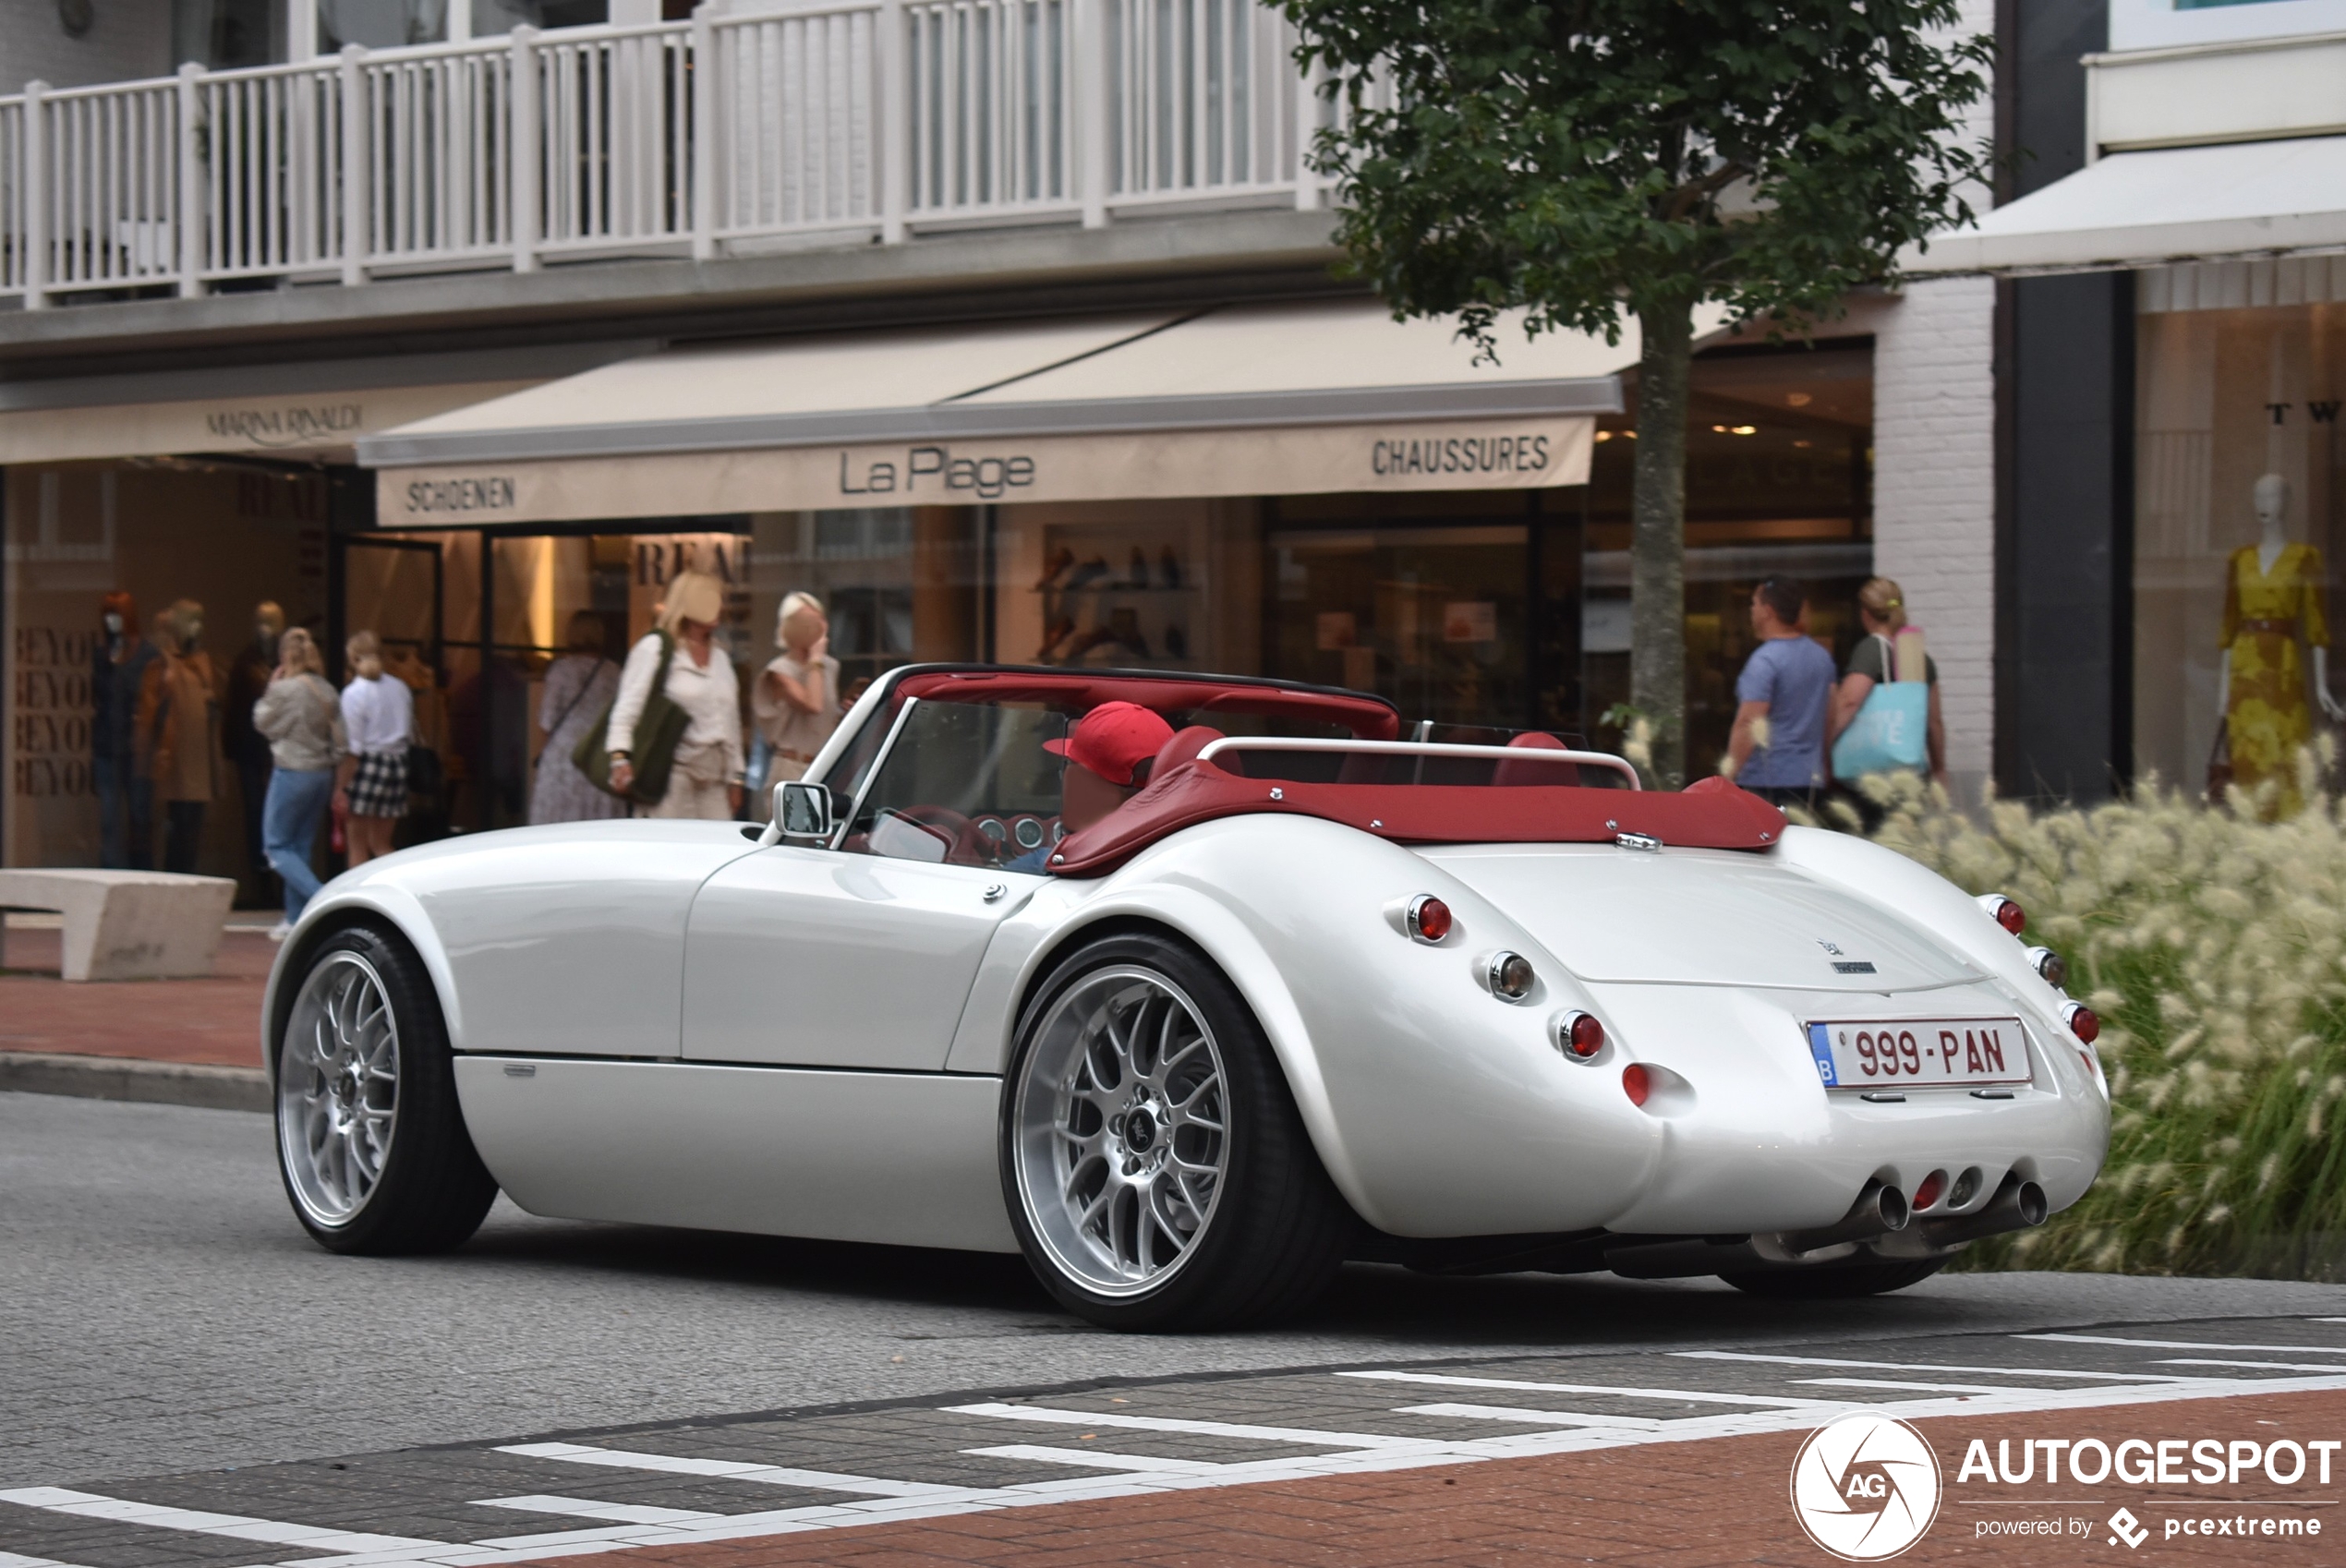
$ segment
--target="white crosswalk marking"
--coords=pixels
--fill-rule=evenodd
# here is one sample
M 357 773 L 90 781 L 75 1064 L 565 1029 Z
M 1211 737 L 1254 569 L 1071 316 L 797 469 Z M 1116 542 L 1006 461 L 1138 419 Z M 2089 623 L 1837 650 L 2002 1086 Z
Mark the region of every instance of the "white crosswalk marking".
M 1546 1393 L 1557 1393 L 1790 1409 L 1841 1410 L 1848 1402 L 1649 1387 L 1571 1383 L 1401 1371 L 1351 1370 L 1334 1374 L 1340 1377 L 1449 1386 Z
M 358 1533 L 242 1516 L 157 1505 L 56 1488 L 30 1488 L 0 1490 L 0 1501 L 79 1516 L 303 1548 L 323 1552 L 369 1553 L 392 1550 L 432 1550 L 450 1544 L 426 1539 Z
M 1673 1357 L 1716 1361 L 1975 1375 L 1988 1375 L 2128 1382 L 2192 1381 L 2156 1374 L 2116 1373 L 2053 1369 L 1892 1362 L 1838 1357 L 1720 1351 L 1672 1352 Z
M 877 1496 L 919 1497 L 957 1493 L 964 1489 L 735 1461 L 670 1455 L 558 1442 L 502 1445 L 495 1451 L 510 1454 L 639 1471 L 717 1478 L 756 1483 Z
M 1417 1450 L 1445 1446 L 1421 1440 L 1388 1435 L 1061 1410 L 1044 1406 L 989 1403 L 944 1408 L 949 1413 L 1050 1423 L 1260 1440 L 1330 1448 Z
M 1507 1421 L 1543 1426 L 1576 1426 L 1659 1432 L 1672 1424 L 1668 1420 L 1651 1417 L 1620 1417 L 1481 1405 L 1439 1403 L 1402 1407 L 1396 1413 L 1436 1417 Z
M 1870 1389 L 1965 1394 L 1998 1394 L 2026 1390 L 2026 1385 L 1994 1386 L 1977 1384 L 1849 1378 L 1793 1379 L 1797 1385 Z
M 1152 1457 L 1100 1451 L 1030 1445 L 1006 1445 L 961 1450 L 964 1454 L 1014 1459 L 1111 1470 L 1181 1474 L 1216 1474 L 1226 1469 L 1224 1465 L 1210 1462 Z
M 474 1500 L 471 1505 L 597 1519 L 612 1523 L 644 1525 L 671 1525 L 722 1519 L 728 1515 L 711 1512 L 622 1503 L 582 1498 L 536 1494 L 521 1496 Z
M 2303 1345 L 2266 1345 L 2200 1341 L 2183 1341 L 2055 1333 L 2017 1333 L 2013 1338 L 2074 1344 L 2117 1345 L 2134 1347 L 2172 1349 L 2203 1349 L 2243 1352 L 2316 1354 L 2346 1356 L 2346 1348 Z
M 0 1568 L 79 1568 L 76 1564 L 66 1563 L 55 1560 L 28 1556 L 0 1550 Z
M 2334 1364 L 2303 1363 L 2210 1358 L 2160 1358 L 2159 1365 L 2200 1366 L 2306 1372 L 2335 1373 L 2342 1369 Z

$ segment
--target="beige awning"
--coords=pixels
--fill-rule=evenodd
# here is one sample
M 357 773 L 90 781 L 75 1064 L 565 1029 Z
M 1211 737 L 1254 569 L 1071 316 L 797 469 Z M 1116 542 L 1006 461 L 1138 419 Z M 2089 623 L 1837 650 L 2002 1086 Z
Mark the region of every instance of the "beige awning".
M 2023 199 L 1987 212 L 1969 227 L 1932 236 L 1928 249 L 1901 256 L 1901 268 L 1912 274 L 1968 273 L 2020 274 L 2141 268 L 2184 260 L 2285 255 L 2346 248 L 2346 137 L 2332 136 L 2114 153 Z
M 1578 335 L 1502 333 L 1499 365 L 1481 365 L 1445 322 L 1397 323 L 1375 303 L 1346 301 L 801 338 L 751 345 L 677 349 L 607 367 L 361 440 L 359 461 L 379 469 L 379 518 L 384 526 L 457 525 L 869 506 L 1543 487 L 1585 483 L 1595 415 L 1621 407 L 1617 373 L 1637 361 L 1634 329 L 1619 346 Z
M 534 386 L 530 379 L 438 385 L 379 386 L 350 390 L 0 410 L 0 465 L 179 454 L 248 454 L 305 459 L 345 458 L 361 437 Z

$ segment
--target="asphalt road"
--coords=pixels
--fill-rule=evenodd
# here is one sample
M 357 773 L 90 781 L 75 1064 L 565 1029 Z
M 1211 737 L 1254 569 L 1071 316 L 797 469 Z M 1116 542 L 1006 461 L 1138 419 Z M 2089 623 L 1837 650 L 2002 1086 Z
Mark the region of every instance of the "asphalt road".
M 1830 1306 L 1759 1303 L 1710 1282 L 1637 1284 L 1605 1277 L 1441 1280 L 1360 1266 L 1308 1321 L 1276 1331 L 1179 1339 L 1099 1333 L 1055 1309 L 1014 1260 L 538 1221 L 502 1205 L 466 1250 L 441 1260 L 337 1259 L 312 1247 L 290 1216 L 271 1159 L 267 1119 L 248 1114 L 0 1093 L 0 1487 L 56 1486 L 434 1444 L 510 1441 L 599 1427 L 946 1395 L 974 1399 L 1109 1379 L 1820 1343 L 1880 1345 L 1944 1336 L 2289 1314 L 2346 1314 L 2346 1286 L 2033 1274 L 1942 1276 L 1888 1298 Z

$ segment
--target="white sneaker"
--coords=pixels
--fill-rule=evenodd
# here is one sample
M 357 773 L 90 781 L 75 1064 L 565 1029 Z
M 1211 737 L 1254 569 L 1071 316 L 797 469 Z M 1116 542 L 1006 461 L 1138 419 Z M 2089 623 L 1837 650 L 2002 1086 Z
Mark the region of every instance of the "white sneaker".
M 268 939 L 275 943 L 281 943 L 286 939 L 293 928 L 290 923 L 282 920 L 266 931 Z

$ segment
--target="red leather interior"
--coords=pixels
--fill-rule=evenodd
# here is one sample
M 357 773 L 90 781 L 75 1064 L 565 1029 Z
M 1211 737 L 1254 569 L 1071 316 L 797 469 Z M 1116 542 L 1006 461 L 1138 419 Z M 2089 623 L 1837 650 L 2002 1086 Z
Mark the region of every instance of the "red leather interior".
M 1555 786 L 1578 786 L 1581 781 L 1578 764 L 1515 762 L 1502 759 L 1494 767 L 1492 781 L 1495 787 Z M 1556 737 L 1545 732 L 1526 732 L 1513 737 L 1506 744 L 1512 748 L 1564 751 L 1571 749 Z

